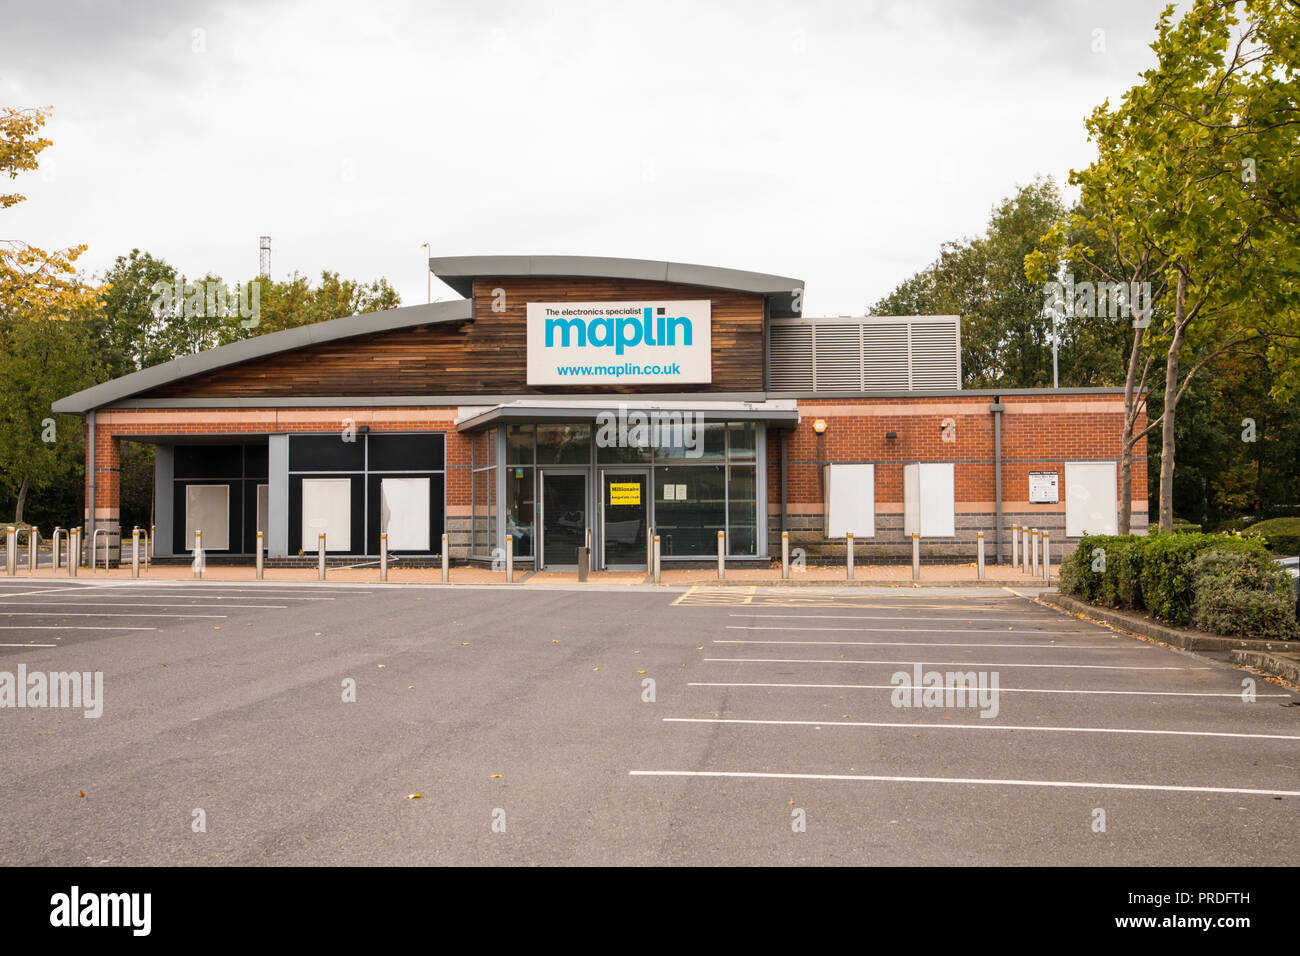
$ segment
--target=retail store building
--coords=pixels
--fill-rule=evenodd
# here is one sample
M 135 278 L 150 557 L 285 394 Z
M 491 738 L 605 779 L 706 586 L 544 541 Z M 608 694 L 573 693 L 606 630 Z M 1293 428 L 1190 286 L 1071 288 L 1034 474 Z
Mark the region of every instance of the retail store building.
M 712 559 L 722 530 L 731 560 L 761 562 L 778 553 L 782 528 L 811 555 L 841 553 L 845 532 L 855 533 L 859 559 L 899 560 L 911 555 L 910 532 L 920 532 L 926 556 L 952 561 L 974 557 L 976 532 L 986 533 L 990 557 L 1009 550 L 1012 524 L 1031 524 L 1071 548 L 1083 533 L 1115 530 L 1124 396 L 1121 389 L 962 391 L 959 318 L 948 316 L 804 318 L 802 281 L 780 276 L 666 262 L 585 257 L 493 256 L 430 259 L 431 271 L 464 298 L 353 316 L 256 337 L 122 377 L 57 401 L 54 411 L 85 415 L 88 459 L 86 528 L 106 529 L 117 555 L 121 442 L 154 444 L 156 554 L 188 555 L 199 529 L 207 555 L 252 556 L 260 528 L 271 560 L 314 554 L 321 532 L 332 557 L 376 556 L 383 530 L 393 554 L 417 558 L 438 555 L 446 532 L 452 558 L 489 560 L 511 535 L 517 562 L 555 570 L 575 565 L 578 547 L 590 540 L 595 568 L 645 568 L 648 534 L 660 534 L 664 562 Z M 1134 531 L 1146 529 L 1145 459 L 1133 467 Z

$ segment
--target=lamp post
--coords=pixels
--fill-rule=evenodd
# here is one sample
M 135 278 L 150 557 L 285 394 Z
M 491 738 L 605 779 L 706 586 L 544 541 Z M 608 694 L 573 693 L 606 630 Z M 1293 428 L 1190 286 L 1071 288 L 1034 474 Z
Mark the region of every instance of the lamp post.
M 431 274 L 428 266 L 427 255 L 426 257 L 425 266 L 426 276 L 427 298 L 427 304 L 431 303 Z M 421 248 L 426 249 L 431 256 L 431 245 L 427 242 L 422 244 Z

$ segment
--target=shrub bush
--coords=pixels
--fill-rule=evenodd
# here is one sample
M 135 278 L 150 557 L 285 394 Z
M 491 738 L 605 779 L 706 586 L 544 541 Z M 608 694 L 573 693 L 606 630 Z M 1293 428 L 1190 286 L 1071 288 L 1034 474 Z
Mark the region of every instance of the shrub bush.
M 1145 607 L 1158 618 L 1179 625 L 1187 625 L 1190 621 L 1193 590 L 1192 562 L 1200 552 L 1212 549 L 1235 553 L 1255 553 L 1267 559 L 1267 552 L 1260 541 L 1213 534 L 1159 534 L 1147 538 L 1140 578 L 1140 591 Z
M 1241 557 L 1251 567 L 1263 569 L 1253 579 L 1243 570 L 1237 575 L 1240 606 L 1243 616 L 1253 622 L 1270 620 L 1276 600 L 1259 597 L 1268 590 L 1264 585 L 1250 586 L 1249 581 L 1272 581 L 1273 565 L 1261 539 L 1198 533 L 1153 534 L 1146 536 L 1086 535 L 1060 569 L 1060 589 L 1089 603 L 1133 610 L 1147 610 L 1156 617 L 1176 625 L 1191 624 L 1197 585 L 1195 559 L 1205 551 Z M 1216 633 L 1237 633 L 1222 630 L 1232 611 L 1214 616 Z M 1207 595 L 1201 606 L 1202 619 L 1209 620 L 1215 601 Z M 1233 602 L 1224 602 L 1224 607 L 1237 607 Z M 1263 627 L 1255 622 L 1249 627 Z
M 1294 639 L 1300 630 L 1296 623 L 1294 590 L 1290 575 L 1266 556 L 1251 552 L 1242 553 L 1211 549 L 1199 553 L 1192 563 L 1191 572 L 1195 584 L 1190 623 L 1194 626 L 1213 633 L 1247 638 Z
M 1300 517 L 1284 517 L 1265 520 L 1252 525 L 1242 535 L 1247 538 L 1262 538 L 1269 549 L 1279 554 L 1290 555 L 1300 554 Z

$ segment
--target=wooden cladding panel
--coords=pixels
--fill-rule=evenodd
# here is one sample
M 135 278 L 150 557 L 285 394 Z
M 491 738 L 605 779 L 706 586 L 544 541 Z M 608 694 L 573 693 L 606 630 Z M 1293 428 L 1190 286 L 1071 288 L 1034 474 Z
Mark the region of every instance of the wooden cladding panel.
M 475 320 L 378 333 L 312 346 L 168 383 L 139 398 L 366 396 L 439 394 L 471 394 L 624 393 L 665 391 L 663 384 L 531 387 L 526 384 L 526 302 L 531 301 L 612 301 L 710 299 L 712 303 L 712 385 L 669 385 L 671 391 L 749 391 L 763 388 L 763 296 L 657 282 L 591 278 L 500 278 L 475 281 Z M 496 288 L 505 289 L 505 311 L 492 311 Z

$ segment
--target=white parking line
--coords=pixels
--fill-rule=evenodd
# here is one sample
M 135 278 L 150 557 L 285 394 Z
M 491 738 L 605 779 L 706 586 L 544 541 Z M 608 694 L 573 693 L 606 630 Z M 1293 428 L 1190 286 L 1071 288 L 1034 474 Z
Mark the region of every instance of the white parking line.
M 263 605 L 257 604 L 251 605 L 220 603 L 222 604 L 188 604 L 182 605 L 177 602 L 161 603 L 108 602 L 86 602 L 75 606 L 137 607 L 168 608 L 182 606 L 188 608 L 241 608 L 264 609 L 287 609 L 286 605 Z M 8 602 L 0 601 L 0 614 L 4 613 L 2 609 L 8 606 L 28 606 L 47 607 L 51 606 L 49 602 Z
M 51 616 L 60 617 L 78 616 L 99 617 L 156 618 L 200 618 L 225 619 L 229 615 L 213 614 L 179 614 L 133 613 L 121 614 L 97 612 L 70 612 L 59 610 L 31 612 L 16 612 L 0 610 L 0 617 L 28 616 L 45 617 Z
M 1300 796 L 1300 791 L 1130 783 L 1012 779 L 926 777 L 847 774 L 827 774 L 783 772 L 700 771 L 686 770 L 629 770 L 631 776 L 738 778 L 743 779 L 788 779 L 831 781 L 914 783 L 928 784 L 1010 786 L 1085 789 L 1099 789 L 1274 796 Z
M 978 612 L 948 617 L 907 615 L 903 616 L 808 614 L 772 614 L 755 612 L 750 614 L 731 613 L 729 617 L 754 618 L 834 619 L 857 620 L 890 620 L 971 621 L 978 619 L 983 621 L 1043 623 L 1052 623 L 1054 619 L 1046 615 L 1039 618 L 1033 618 L 1024 616 L 1014 617 L 988 617 Z
M 1108 650 L 1116 651 L 1130 649 L 1123 646 L 1099 645 L 1077 645 L 1050 643 L 1041 644 L 1025 642 L 1007 643 L 940 642 L 922 641 L 915 642 L 863 641 L 789 641 L 758 639 L 738 639 L 732 640 L 716 639 L 711 642 L 716 644 L 822 646 L 914 646 L 939 647 L 1006 648 L 1065 649 Z
M 26 644 L 12 643 L 0 643 L 0 647 L 20 648 L 33 647 L 39 647 L 43 648 L 56 647 L 61 646 L 54 644 L 42 644 L 30 643 Z
M 16 626 L 0 626 L 0 630 L 121 630 L 144 631 L 157 631 L 161 628 L 149 627 L 105 626 L 79 626 L 75 625 L 59 626 L 24 625 Z
M 923 633 L 955 634 L 960 633 L 996 633 L 1003 634 L 1012 628 L 966 628 L 886 627 L 882 628 L 862 627 L 824 627 L 727 625 L 725 629 L 735 629 L 751 631 L 805 631 L 828 632 L 863 632 L 906 633 L 910 634 Z M 1067 633 L 1054 628 L 1045 628 L 1037 631 L 1025 628 L 1020 633 L 1036 633 L 1059 634 Z
M 971 662 L 896 660 L 802 659 L 731 658 L 704 658 L 704 662 L 739 663 L 837 664 L 885 665 L 918 664 L 922 665 L 1001 668 L 1006 667 L 1088 669 L 1166 671 L 1209 670 L 1211 667 L 1196 667 L 1049 663 Z
M 166 597 L 219 599 L 222 595 L 203 592 L 161 592 L 157 593 L 133 593 L 128 596 L 135 598 L 145 597 L 158 598 Z M 297 597 L 280 594 L 269 594 L 265 596 L 277 600 L 314 601 L 325 601 L 336 600 L 336 597 L 328 596 Z M 73 598 L 95 596 L 95 590 L 88 590 L 64 595 Z M 255 597 L 259 595 L 248 595 L 248 597 Z M 3 603 L 3 597 L 0 597 L 0 603 Z M 48 593 L 46 592 L 32 592 L 36 593 Z
M 1203 697 L 1220 697 L 1241 699 L 1241 692 L 1191 692 L 1122 690 L 1017 688 L 999 687 L 999 693 L 1069 694 L 1092 695 Z M 889 684 L 790 683 L 764 682 L 689 682 L 687 686 L 702 687 L 747 688 L 867 689 L 895 691 L 899 685 Z M 1256 692 L 1256 697 L 1291 698 L 1293 694 Z
M 1300 740 L 1300 735 L 1188 731 L 1181 730 L 1053 726 L 1045 725 L 1000 725 L 988 723 L 970 724 L 940 723 L 871 722 L 834 720 L 828 721 L 721 718 L 679 718 L 667 717 L 662 719 L 666 722 L 716 724 L 740 724 L 786 726 L 829 726 L 936 730 L 940 729 L 1112 734 L 1157 735 L 1293 740 Z

